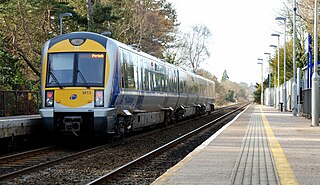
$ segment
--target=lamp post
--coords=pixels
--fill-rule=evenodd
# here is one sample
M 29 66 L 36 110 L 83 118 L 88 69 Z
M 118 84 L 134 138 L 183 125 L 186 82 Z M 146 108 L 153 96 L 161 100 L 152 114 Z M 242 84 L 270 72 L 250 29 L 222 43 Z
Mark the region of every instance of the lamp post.
M 276 78 L 277 74 L 276 76 L 276 71 L 274 71 L 274 106 L 276 109 Z M 275 45 L 268 45 L 271 47 L 275 49 L 278 47 Z
M 318 0 L 315 0 L 314 20 L 314 71 L 312 77 L 312 126 L 317 126 L 319 125 L 319 121 L 318 116 L 319 118 L 318 102 L 319 84 L 318 79 L 319 81 L 318 70 L 318 64 L 317 66 L 318 60 L 318 17 Z
M 282 17 L 276 17 L 275 20 L 285 21 L 284 22 L 284 77 L 283 75 L 284 79 L 284 82 L 283 89 L 284 87 L 283 91 L 284 95 L 283 98 L 284 96 L 283 105 L 283 110 L 285 113 L 286 109 L 286 100 L 287 102 L 286 97 L 286 18 Z
M 271 106 L 271 100 L 270 102 L 271 98 L 270 83 L 271 78 L 270 65 L 270 56 L 271 54 L 267 52 L 263 53 L 266 55 L 268 55 L 268 56 L 267 60 L 269 64 L 268 77 L 268 90 L 269 88 L 268 95 L 268 106 Z
M 62 18 L 64 17 L 68 17 L 73 15 L 70 13 L 64 13 L 59 15 L 60 27 L 60 35 L 62 35 Z
M 257 63 L 260 64 L 261 64 L 261 105 L 263 105 L 264 94 L 263 87 L 263 59 L 259 58 L 257 59 L 262 61 Z
M 280 102 L 280 47 L 279 49 L 280 45 L 280 35 L 278 34 L 273 34 L 275 33 L 271 34 L 271 36 L 275 36 L 278 37 L 278 103 Z M 279 109 L 280 110 L 281 110 L 279 105 L 278 104 Z
M 296 0 L 294 0 L 293 11 L 294 12 L 293 19 L 293 82 L 292 87 L 293 93 L 292 91 L 293 97 L 293 107 L 292 114 L 293 116 L 297 116 L 297 86 L 296 69 Z

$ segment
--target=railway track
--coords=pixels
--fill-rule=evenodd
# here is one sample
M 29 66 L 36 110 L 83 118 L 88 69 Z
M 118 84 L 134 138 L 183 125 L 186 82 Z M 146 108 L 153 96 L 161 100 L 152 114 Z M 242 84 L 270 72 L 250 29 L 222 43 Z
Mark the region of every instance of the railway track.
M 199 136 L 202 137 L 205 135 L 211 136 L 215 131 L 220 129 L 224 124 L 217 124 L 217 123 L 231 115 L 243 110 L 246 105 L 244 105 L 235 110 L 232 111 L 194 130 L 185 134 L 174 140 L 144 155 L 112 171 L 107 174 L 96 179 L 87 185 L 104 184 L 150 184 L 155 178 L 150 178 L 151 174 L 154 174 L 156 170 L 165 172 L 167 168 L 163 168 L 159 170 L 159 166 L 163 166 L 163 164 L 170 163 L 174 160 L 168 160 L 169 156 L 177 155 L 177 151 L 185 150 L 189 150 L 199 145 Z M 148 181 L 149 178 L 152 181 Z
M 0 157 L 0 179 L 15 171 L 19 171 L 20 170 L 24 167 L 28 167 L 33 165 L 36 163 L 42 163 L 40 158 L 43 158 L 43 156 L 49 157 L 47 158 L 53 157 L 54 153 L 54 146 L 49 146 L 47 147 L 41 148 L 24 152 L 19 153 L 6 156 L 2 157 Z M 49 155 L 52 154 L 51 156 Z
M 1 157 L 0 160 L 0 182 L 6 179 L 11 178 L 34 171 L 49 167 L 63 162 L 92 151 L 98 150 L 103 147 L 110 146 L 108 145 L 104 145 L 96 147 L 84 150 L 80 148 L 71 149 L 69 148 L 60 148 L 56 146 L 50 146 L 33 150 L 28 151 L 7 156 Z
M 117 173 L 119 172 L 112 172 L 116 169 L 120 169 L 128 163 L 133 163 L 132 159 L 139 159 L 143 156 L 151 158 L 144 155 L 151 155 L 153 151 L 178 137 L 185 135 L 185 133 L 194 130 L 195 125 L 199 126 L 204 124 L 204 120 L 224 114 L 233 107 L 228 107 L 217 111 L 211 115 L 194 119 L 191 121 L 185 121 L 181 123 L 169 126 L 165 128 L 159 129 L 125 139 L 125 142 L 117 142 L 92 148 L 91 149 L 67 154 L 52 160 L 17 170 L 12 168 L 12 173 L 0 176 L 0 182 L 3 182 L 7 184 L 14 184 L 18 183 L 27 184 L 33 183 L 40 184 L 46 184 L 49 182 L 53 184 L 70 184 L 68 183 L 84 184 L 90 182 L 107 174 Z M 31 161 L 41 161 L 41 158 L 47 158 L 46 155 L 52 155 L 52 153 L 44 154 L 38 151 L 39 154 L 30 154 Z M 192 148 L 188 149 L 183 149 L 186 153 L 181 155 L 181 159 L 189 152 L 193 150 Z M 171 162 L 167 160 L 168 165 L 174 165 L 175 161 Z M 162 159 L 168 158 L 165 154 Z M 160 157 L 157 161 L 161 163 Z M 36 156 L 43 156 L 38 159 Z M 157 166 L 156 162 L 153 163 Z M 182 129 L 179 127 L 185 127 Z M 163 147 L 163 150 L 167 147 Z M 58 152 L 56 149 L 54 152 Z M 26 158 L 24 161 L 28 161 Z

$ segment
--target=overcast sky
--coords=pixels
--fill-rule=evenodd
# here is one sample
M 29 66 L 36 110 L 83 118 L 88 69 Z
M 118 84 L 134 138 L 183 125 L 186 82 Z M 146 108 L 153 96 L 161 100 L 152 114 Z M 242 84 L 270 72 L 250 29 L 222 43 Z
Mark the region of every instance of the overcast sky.
M 210 48 L 211 56 L 202 67 L 207 69 L 215 75 L 220 81 L 223 71 L 227 70 L 229 76 L 231 81 L 240 82 L 244 82 L 249 85 L 257 82 L 261 83 L 261 66 L 257 64 L 259 58 L 265 59 L 264 64 L 264 75 L 267 75 L 266 52 L 274 54 L 274 50 L 269 47 L 270 44 L 277 45 L 277 38 L 269 36 L 274 32 L 279 31 L 283 31 L 283 27 L 279 27 L 279 24 L 275 21 L 275 17 L 279 16 L 279 12 L 284 6 L 284 0 L 227 0 L 166 0 L 172 2 L 177 12 L 178 20 L 181 24 L 180 29 L 186 31 L 193 25 L 202 24 L 208 27 L 212 33 L 212 39 Z M 279 38 L 283 41 L 283 35 Z

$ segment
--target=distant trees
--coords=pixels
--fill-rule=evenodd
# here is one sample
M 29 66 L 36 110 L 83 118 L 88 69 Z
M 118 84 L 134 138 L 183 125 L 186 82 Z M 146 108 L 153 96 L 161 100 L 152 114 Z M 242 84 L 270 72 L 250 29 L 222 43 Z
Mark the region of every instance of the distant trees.
M 208 48 L 210 41 L 210 39 L 212 35 L 210 31 L 206 26 L 202 25 L 196 25 L 192 27 L 192 31 L 187 33 L 182 34 L 178 40 L 176 46 L 176 57 L 175 64 L 179 65 L 180 66 L 191 68 L 193 72 L 196 72 L 199 68 L 201 63 L 205 61 L 209 56 L 210 58 L 210 53 Z
M 221 80 L 220 84 L 224 87 L 225 91 L 224 97 L 226 101 L 230 102 L 241 101 L 247 101 L 250 94 L 249 95 L 248 86 L 246 83 L 241 83 L 239 84 L 235 82 L 233 82 L 229 80 Z
M 30 87 L 37 83 L 39 84 L 41 49 L 45 41 L 59 34 L 59 13 L 72 12 L 74 19 L 72 22 L 67 20 L 64 21 L 65 30 L 77 30 L 84 27 L 80 17 L 68 3 L 49 0 L 35 0 L 31 1 L 27 0 L 11 0 L 9 1 L 1 1 L 0 6 L 0 20 L 3 24 L 0 24 L 0 32 L 3 38 L 3 51 L 17 61 L 15 65 L 20 67 L 23 75 L 20 77 L 16 76 L 16 78 L 21 78 L 27 82 L 25 85 Z M 7 66 L 13 69 L 15 66 Z M 19 80 L 15 81 L 19 83 Z
M 224 70 L 221 80 L 221 81 L 225 81 L 230 79 L 229 78 L 228 74 L 226 70 Z
M 176 13 L 171 4 L 164 0 L 89 0 L 85 1 L 71 0 L 6 0 L 0 2 L 0 34 L 3 38 L 3 50 L 5 55 L 15 59 L 19 64 L 22 74 L 21 78 L 26 79 L 32 87 L 35 83 L 39 84 L 40 68 L 41 49 L 45 41 L 55 36 L 59 35 L 59 14 L 68 12 L 72 13 L 73 17 L 63 18 L 63 28 L 64 32 L 79 31 L 91 31 L 99 33 L 106 31 L 111 31 L 111 37 L 128 44 L 138 44 L 142 50 L 148 53 L 153 52 L 157 57 L 162 58 L 163 53 L 170 42 L 174 41 L 173 33 L 177 24 Z M 90 2 L 90 7 L 86 5 Z
M 297 0 L 297 12 L 296 23 L 297 27 L 296 34 L 297 32 L 296 51 L 296 60 L 297 68 L 304 68 L 307 64 L 307 59 L 308 55 L 305 52 L 304 43 L 307 38 L 305 38 L 305 33 L 313 33 L 314 5 L 314 0 Z M 288 0 L 279 14 L 279 16 L 286 17 L 287 21 L 286 20 L 287 25 L 283 25 L 283 22 L 280 23 L 282 27 L 286 26 L 287 34 L 288 39 L 286 45 L 286 79 L 288 80 L 293 77 L 293 24 L 293 15 L 292 6 L 293 2 L 290 0 Z M 277 51 L 274 56 L 270 61 L 271 72 L 271 76 L 279 75 L 277 74 L 278 62 L 278 57 L 280 60 L 279 66 L 280 68 L 280 79 L 279 83 L 282 84 L 285 82 L 283 77 L 284 73 L 284 63 L 283 65 L 284 57 L 284 51 L 283 47 L 278 48 L 280 54 L 279 57 Z M 254 93 L 254 97 L 256 102 L 260 102 L 261 84 L 256 84 L 257 89 Z M 274 80 L 271 80 L 271 87 L 277 86 L 278 82 L 278 78 L 276 78 L 276 82 L 274 85 Z M 268 79 L 264 79 L 264 88 L 268 87 Z
M 9 54 L 3 49 L 3 43 L 1 39 L 0 40 L 0 85 L 0 89 L 9 90 L 13 89 L 14 88 L 22 88 L 22 86 L 18 87 L 17 84 L 27 84 L 25 80 L 23 78 L 21 65 L 16 58 L 13 57 Z
M 260 104 L 261 102 L 261 85 L 257 83 L 256 83 L 254 87 L 256 88 L 256 91 L 253 92 L 254 102 Z
M 231 81 L 227 79 L 222 80 L 219 82 L 217 78 L 209 72 L 203 69 L 198 69 L 197 74 L 211 80 L 215 82 L 216 98 L 216 104 L 220 106 L 223 105 L 227 104 L 231 102 L 242 101 L 248 101 L 250 94 L 249 88 L 247 84 L 245 83 L 241 83 L 239 84 Z
M 296 56 L 296 61 L 297 67 L 302 68 L 307 65 L 307 56 L 304 50 L 304 45 L 305 35 L 306 31 L 312 34 L 313 26 L 313 18 L 314 0 L 305 0 L 301 1 L 297 0 L 297 13 L 298 13 L 296 22 L 297 26 Z M 286 45 L 286 78 L 287 80 L 293 77 L 293 42 L 292 38 L 293 30 L 293 20 L 292 1 L 288 0 L 284 6 L 281 12 L 279 12 L 279 16 L 286 17 L 287 21 L 285 26 L 281 21 L 281 27 L 286 26 L 287 34 L 288 39 Z M 281 48 L 276 48 L 281 51 L 279 57 L 277 51 L 274 56 L 270 61 L 270 65 L 272 73 L 271 76 L 277 75 L 278 58 L 280 58 L 280 64 L 279 62 L 280 70 L 280 84 L 284 83 L 283 73 L 284 71 L 284 63 L 283 65 L 284 57 L 284 51 L 283 47 L 279 47 Z M 278 78 L 275 85 L 273 80 L 271 80 L 271 86 L 278 85 Z
M 168 43 L 172 42 L 174 40 L 173 33 L 176 27 L 177 23 L 177 17 L 176 12 L 170 3 L 165 0 L 118 0 L 110 0 L 105 2 L 113 7 L 112 12 L 121 18 L 114 23 L 109 22 L 108 27 L 108 31 L 111 31 L 112 37 L 122 42 L 129 44 L 137 44 L 144 52 L 148 53 L 152 53 L 159 58 L 163 58 L 163 53 L 166 49 Z
M 233 90 L 233 99 L 239 99 L 243 96 L 241 92 L 241 88 L 235 85 L 236 83 L 230 82 L 226 72 L 223 82 L 219 83 L 216 77 L 209 72 L 199 69 L 200 64 L 210 57 L 209 47 L 212 35 L 210 30 L 205 25 L 195 25 L 190 32 L 180 34 L 178 30 L 177 14 L 171 3 L 166 0 L 53 0 L 2 0 L 0 4 L 0 79 L 1 89 L 22 88 L 23 85 L 28 89 L 38 89 L 40 82 L 39 78 L 41 73 L 40 69 L 41 49 L 45 41 L 59 35 L 59 14 L 68 12 L 72 13 L 72 17 L 63 18 L 63 33 L 75 31 L 90 31 L 98 33 L 107 31 L 111 32 L 111 37 L 127 44 L 137 44 L 145 53 L 152 53 L 157 57 L 163 59 L 168 62 L 178 64 L 190 69 L 216 82 L 217 103 L 222 105 L 226 103 L 228 90 Z
M 315 1 L 313 0 L 298 0 L 298 7 L 299 15 L 300 15 L 304 26 L 307 32 L 311 33 L 313 32 L 314 16 L 314 9 Z

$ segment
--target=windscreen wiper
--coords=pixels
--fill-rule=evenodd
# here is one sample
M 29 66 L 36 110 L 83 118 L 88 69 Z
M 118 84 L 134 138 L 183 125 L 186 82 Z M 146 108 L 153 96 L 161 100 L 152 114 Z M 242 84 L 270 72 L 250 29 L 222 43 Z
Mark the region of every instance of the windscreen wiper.
M 50 77 L 51 75 L 54 80 L 58 85 L 61 90 L 62 88 L 62 87 L 60 83 L 51 69 L 49 71 Z
M 90 88 L 90 87 L 82 73 L 79 69 L 75 70 L 78 72 L 76 73 L 80 75 L 80 77 L 85 84 L 85 85 L 89 90 Z

